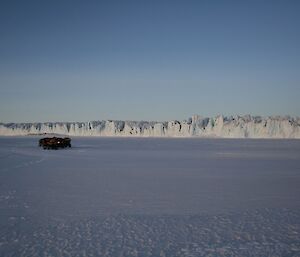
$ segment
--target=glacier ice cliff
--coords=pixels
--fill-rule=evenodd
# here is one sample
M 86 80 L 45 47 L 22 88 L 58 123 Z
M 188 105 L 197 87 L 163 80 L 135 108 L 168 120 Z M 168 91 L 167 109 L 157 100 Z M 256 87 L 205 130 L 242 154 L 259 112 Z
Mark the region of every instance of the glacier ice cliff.
M 114 121 L 110 120 L 104 121 L 76 122 L 57 122 L 35 123 L 0 123 L 0 135 L 5 136 L 31 135 L 50 134 L 58 134 L 72 136 L 124 136 L 128 137 L 132 136 L 141 137 L 210 137 L 233 138 L 300 138 L 300 118 L 295 118 L 287 116 L 264 117 L 247 115 L 245 116 L 235 116 L 225 117 L 221 115 L 213 118 L 195 115 L 187 120 L 181 121 L 154 122 L 142 121 Z

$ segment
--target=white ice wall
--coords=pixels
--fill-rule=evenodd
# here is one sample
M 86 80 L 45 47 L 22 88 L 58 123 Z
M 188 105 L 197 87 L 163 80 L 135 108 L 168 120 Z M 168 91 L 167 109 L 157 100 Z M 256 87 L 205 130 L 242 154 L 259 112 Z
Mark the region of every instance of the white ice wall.
M 73 136 L 128 136 L 157 137 L 211 137 L 234 138 L 300 138 L 300 119 L 288 117 L 254 117 L 249 115 L 245 116 L 233 116 L 227 117 L 219 116 L 212 118 L 203 117 L 196 115 L 186 121 L 151 122 L 119 121 L 104 121 L 80 122 L 65 123 L 61 122 L 35 123 L 10 123 L 8 124 L 0 123 L 0 135 L 8 136 L 19 135 L 54 134 L 59 134 Z

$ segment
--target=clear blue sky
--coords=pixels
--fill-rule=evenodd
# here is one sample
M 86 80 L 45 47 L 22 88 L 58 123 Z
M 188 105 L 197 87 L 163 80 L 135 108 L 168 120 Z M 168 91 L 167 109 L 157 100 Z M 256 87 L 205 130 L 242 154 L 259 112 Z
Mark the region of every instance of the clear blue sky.
M 221 1 L 214 0 L 194 1 L 142 1 L 99 1 L 29 1 L 0 0 L 0 122 L 61 121 L 83 121 L 108 119 L 141 120 L 158 120 L 185 119 L 196 113 L 206 116 L 221 114 L 285 115 L 300 116 L 300 1 L 277 0 Z

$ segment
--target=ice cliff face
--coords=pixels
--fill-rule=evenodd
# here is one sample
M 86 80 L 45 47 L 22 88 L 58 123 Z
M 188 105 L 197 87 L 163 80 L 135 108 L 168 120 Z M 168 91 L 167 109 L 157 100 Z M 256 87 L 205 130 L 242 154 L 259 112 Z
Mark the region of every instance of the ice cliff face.
M 228 117 L 218 116 L 214 118 L 205 118 L 195 114 L 192 118 L 182 121 L 156 122 L 151 122 L 143 121 L 139 122 L 133 121 L 102 121 L 82 122 L 28 123 L 7 123 L 9 124 L 0 123 L 0 135 L 10 136 L 17 135 L 59 134 L 73 136 L 129 136 L 152 137 L 211 137 L 234 138 L 300 138 L 300 118 L 282 117 L 254 117 L 249 115 L 245 116 L 232 116 Z

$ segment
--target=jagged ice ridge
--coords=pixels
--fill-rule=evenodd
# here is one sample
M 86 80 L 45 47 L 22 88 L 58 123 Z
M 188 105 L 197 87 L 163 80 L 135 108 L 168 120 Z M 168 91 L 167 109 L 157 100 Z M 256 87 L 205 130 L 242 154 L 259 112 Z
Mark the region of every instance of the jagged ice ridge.
M 205 117 L 195 115 L 187 120 L 181 121 L 156 122 L 140 121 L 114 121 L 110 120 L 102 121 L 78 122 L 57 122 L 35 123 L 0 123 L 0 135 L 8 136 L 29 135 L 52 134 L 59 134 L 71 136 L 122 136 L 129 137 L 133 136 L 140 137 L 210 137 L 233 138 L 300 138 L 300 117 L 294 118 L 287 116 L 264 117 L 247 115 L 245 116 L 235 116 L 225 117 L 221 115 L 213 118 Z

